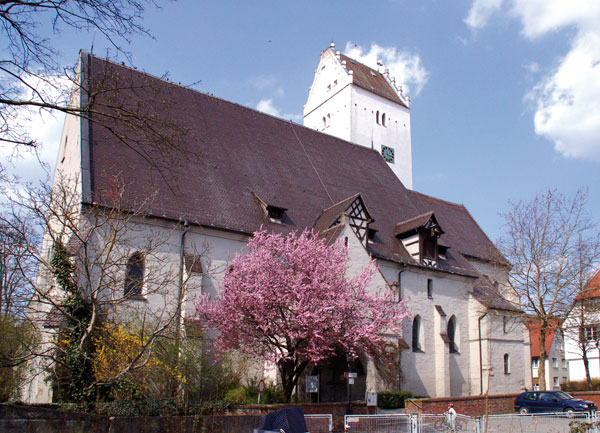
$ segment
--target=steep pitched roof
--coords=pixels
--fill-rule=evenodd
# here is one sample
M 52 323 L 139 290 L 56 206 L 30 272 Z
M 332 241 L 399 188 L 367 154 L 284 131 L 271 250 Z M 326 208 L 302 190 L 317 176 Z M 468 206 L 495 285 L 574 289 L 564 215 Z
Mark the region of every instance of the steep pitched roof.
M 383 74 L 353 59 L 341 54 L 339 59 L 346 62 L 345 66 L 348 71 L 352 71 L 353 77 L 353 83 L 366 90 L 384 98 L 402 105 L 408 108 L 408 105 L 399 96 L 397 91 L 393 88 L 391 83 L 386 78 Z
M 587 283 L 583 292 L 577 295 L 575 299 L 577 301 L 587 299 L 593 299 L 600 298 L 600 271 L 598 271 L 591 280 Z
M 433 211 L 441 227 L 445 229 L 445 234 L 441 238 L 455 249 L 462 254 L 468 257 L 487 261 L 496 262 L 508 266 L 508 262 L 491 241 L 473 218 L 467 209 L 462 205 L 446 201 L 436 198 L 414 191 L 409 191 L 409 195 L 414 205 L 424 213 Z
M 534 320 L 527 321 L 526 325 L 529 330 L 530 337 L 531 347 L 530 346 L 531 357 L 540 357 L 540 348 L 539 339 L 541 332 L 541 326 L 539 320 Z M 545 342 L 546 354 L 549 354 L 553 343 L 556 330 L 559 325 L 559 321 L 554 319 L 546 329 L 545 333 L 546 335 Z
M 89 68 L 92 86 L 112 76 L 124 83 L 117 94 L 99 93 L 94 100 L 99 108 L 90 115 L 90 143 L 91 203 L 109 206 L 113 201 L 115 182 L 123 189 L 122 204 L 132 209 L 144 203 L 148 215 L 249 234 L 262 227 L 277 232 L 308 229 L 324 221 L 326 210 L 339 206 L 359 193 L 374 222 L 369 226 L 378 232 L 377 242 L 369 242 L 368 249 L 375 257 L 416 264 L 394 234 L 397 223 L 433 211 L 446 232 L 444 243 L 452 247 L 438 269 L 475 277 L 479 275 L 461 254 L 474 256 L 487 252 L 486 259 L 502 258 L 463 206 L 448 203 L 407 190 L 377 152 L 281 119 L 156 78 L 135 70 L 89 55 Z M 124 145 L 117 132 L 94 122 L 102 109 L 123 101 L 133 106 L 142 105 L 149 114 L 161 119 L 170 115 L 186 128 L 187 133 L 178 137 L 178 150 L 170 152 L 168 161 L 159 150 Z M 270 222 L 257 197 L 262 201 L 285 209 L 285 224 Z M 161 100 L 171 102 L 168 111 L 144 102 L 148 100 Z
M 488 308 L 499 310 L 521 313 L 522 311 L 519 306 L 512 303 L 505 299 L 487 276 L 482 276 L 475 282 L 472 294 L 478 301 Z

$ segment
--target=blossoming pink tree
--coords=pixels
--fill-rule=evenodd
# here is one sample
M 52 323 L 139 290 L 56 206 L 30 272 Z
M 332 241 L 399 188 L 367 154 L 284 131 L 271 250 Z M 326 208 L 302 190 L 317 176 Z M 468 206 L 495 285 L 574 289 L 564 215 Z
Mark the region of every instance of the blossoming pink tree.
M 218 331 L 216 346 L 220 351 L 234 349 L 260 360 L 273 362 L 279 370 L 285 395 L 288 400 L 305 368 L 311 363 L 317 363 L 337 354 L 345 352 L 357 355 L 360 350 L 373 355 L 385 345 L 384 333 L 394 335 L 399 334 L 402 320 L 407 314 L 402 303 L 394 302 L 392 292 L 387 286 L 380 289 L 378 294 L 367 291 L 367 286 L 377 269 L 373 261 L 358 275 L 348 278 L 346 274 L 348 258 L 347 248 L 340 241 L 329 247 L 313 233 L 305 232 L 298 236 L 295 232 L 285 236 L 259 231 L 251 238 L 245 251 L 236 256 L 229 271 L 225 275 L 219 298 L 214 300 L 204 299 L 195 307 L 202 322 Z

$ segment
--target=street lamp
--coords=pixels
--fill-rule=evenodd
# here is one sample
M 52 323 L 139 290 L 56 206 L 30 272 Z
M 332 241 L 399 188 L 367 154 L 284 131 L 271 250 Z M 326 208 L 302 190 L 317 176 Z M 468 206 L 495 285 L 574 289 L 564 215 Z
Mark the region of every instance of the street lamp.
M 347 414 L 350 415 L 353 413 L 352 404 L 352 385 L 357 374 L 350 371 L 352 370 L 351 365 L 354 360 L 354 356 L 350 353 L 347 353 L 346 356 L 348 371 L 345 375 L 347 382 L 348 404 Z

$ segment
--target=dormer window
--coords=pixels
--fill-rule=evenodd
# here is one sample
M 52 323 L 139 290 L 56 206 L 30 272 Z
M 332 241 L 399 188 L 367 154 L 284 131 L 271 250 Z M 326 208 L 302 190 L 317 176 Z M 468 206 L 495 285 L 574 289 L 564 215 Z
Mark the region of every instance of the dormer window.
M 266 209 L 269 220 L 274 223 L 283 224 L 282 219 L 283 221 L 283 216 L 286 209 L 279 207 L 268 205 L 267 205 Z
M 368 232 L 367 239 L 370 243 L 374 242 L 377 231 L 377 230 L 372 228 L 368 228 Z
M 444 233 L 438 223 L 432 211 L 428 213 L 418 216 L 404 222 L 397 224 L 395 233 L 397 238 L 402 242 L 405 248 L 414 260 L 425 266 L 437 266 L 439 258 L 445 261 L 447 246 L 439 244 L 439 237 Z

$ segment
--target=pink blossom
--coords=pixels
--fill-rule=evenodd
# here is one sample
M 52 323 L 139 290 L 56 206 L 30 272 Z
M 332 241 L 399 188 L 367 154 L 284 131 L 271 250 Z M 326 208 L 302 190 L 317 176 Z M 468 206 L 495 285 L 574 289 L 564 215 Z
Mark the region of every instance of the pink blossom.
M 215 300 L 204 298 L 196 307 L 198 317 L 205 325 L 218 331 L 215 346 L 222 351 L 232 349 L 275 364 L 281 373 L 284 390 L 289 397 L 305 367 L 310 363 L 317 363 L 337 354 L 347 352 L 355 355 L 359 352 L 373 353 L 385 343 L 383 333 L 395 335 L 400 334 L 402 321 L 407 314 L 403 303 L 393 302 L 393 294 L 388 287 L 380 288 L 376 294 L 366 289 L 377 269 L 372 260 L 358 276 L 347 278 L 348 250 L 341 241 L 329 246 L 312 232 L 292 233 L 286 236 L 259 231 L 249 240 L 245 250 L 234 258 L 230 270 L 225 274 L 219 298 Z

